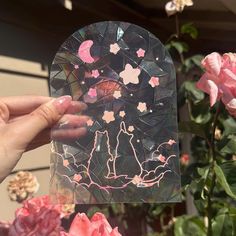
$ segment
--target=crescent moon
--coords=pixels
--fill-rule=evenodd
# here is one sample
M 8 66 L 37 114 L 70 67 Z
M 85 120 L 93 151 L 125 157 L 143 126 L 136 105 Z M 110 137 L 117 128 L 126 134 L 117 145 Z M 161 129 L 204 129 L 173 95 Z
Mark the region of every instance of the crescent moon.
M 93 41 L 91 40 L 87 40 L 83 42 L 82 42 L 80 46 L 79 47 L 77 55 L 78 55 L 83 62 L 88 63 L 93 63 L 95 61 L 93 57 L 91 55 L 90 50 L 93 44 Z

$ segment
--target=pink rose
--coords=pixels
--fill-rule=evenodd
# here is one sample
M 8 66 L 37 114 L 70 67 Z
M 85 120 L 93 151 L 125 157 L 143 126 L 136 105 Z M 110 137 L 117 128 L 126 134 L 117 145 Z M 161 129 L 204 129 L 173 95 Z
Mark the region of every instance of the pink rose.
M 11 223 L 6 221 L 0 221 L 0 236 L 7 236 L 9 231 L 9 226 L 10 228 Z
M 213 106 L 216 102 L 216 101 L 221 99 L 224 104 L 225 104 L 226 108 L 230 114 L 236 117 L 236 54 L 232 53 L 227 53 L 222 56 L 218 53 L 214 52 L 205 57 L 202 62 L 202 66 L 206 69 L 206 71 L 197 83 L 197 87 L 210 95 L 210 105 Z
M 81 214 L 77 214 L 74 219 L 71 225 L 69 232 L 69 236 L 121 236 L 121 234 L 119 233 L 117 228 L 112 229 L 106 218 L 103 214 L 99 213 L 94 214 L 94 215 L 90 221 L 87 216 L 83 213 Z
M 23 203 L 23 207 L 17 210 L 15 214 L 16 217 L 9 229 L 9 236 L 56 236 L 60 235 L 61 230 L 60 209 L 59 205 L 54 205 L 50 204 L 49 196 L 43 196 L 41 197 L 33 198 Z
M 182 154 L 180 158 L 180 161 L 183 166 L 187 166 L 189 163 L 190 159 L 189 154 Z

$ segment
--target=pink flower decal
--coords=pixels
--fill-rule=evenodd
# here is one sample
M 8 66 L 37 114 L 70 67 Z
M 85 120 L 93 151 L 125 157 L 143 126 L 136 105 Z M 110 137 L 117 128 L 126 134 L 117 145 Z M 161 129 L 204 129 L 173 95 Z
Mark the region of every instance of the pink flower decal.
M 129 132 L 133 132 L 134 130 L 134 126 L 129 126 L 128 129 Z
M 149 79 L 149 84 L 153 87 L 155 87 L 159 85 L 159 78 L 157 77 L 151 77 L 150 81 Z
M 87 124 L 87 126 L 92 126 L 94 122 L 92 119 L 90 119 L 86 122 Z
M 92 70 L 92 75 L 91 73 L 92 77 L 97 78 L 98 78 L 100 74 L 98 70 Z
M 107 123 L 109 123 L 115 120 L 114 113 L 113 111 L 105 111 L 103 116 L 102 119 Z
M 83 177 L 79 174 L 74 174 L 73 180 L 77 182 L 79 182 L 82 178 Z
M 236 118 L 236 54 L 230 53 L 224 54 L 222 57 L 219 53 L 214 52 L 205 57 L 202 61 L 202 65 L 206 71 L 197 83 L 197 87 L 206 93 L 210 95 L 210 105 L 213 106 L 216 102 L 216 101 L 221 99 L 229 113 Z
M 166 161 L 165 156 L 164 156 L 161 154 L 157 156 L 157 158 L 159 161 L 164 163 Z
M 119 116 L 123 118 L 126 114 L 125 111 L 120 111 L 119 114 Z
M 96 89 L 90 88 L 88 92 L 88 95 L 92 98 L 93 98 L 97 97 L 97 93 Z
M 136 51 L 138 57 L 144 57 L 145 53 L 145 49 L 144 51 L 141 47 L 138 51 L 137 49 L 137 53 Z
M 63 161 L 63 166 L 67 167 L 69 165 L 69 161 L 66 159 L 64 160 Z
M 117 99 L 121 97 L 121 92 L 120 91 L 116 91 L 113 93 L 113 97 Z
M 147 110 L 147 107 L 145 102 L 139 102 L 139 105 L 138 103 L 137 109 L 141 112 L 143 112 Z
M 81 214 L 77 214 L 74 219 L 71 225 L 69 232 L 69 236 L 117 236 L 121 236 L 121 234 L 119 233 L 117 228 L 112 229 L 106 218 L 103 214 L 99 213 L 94 214 L 94 215 L 90 221 L 87 216 L 83 213 Z
M 110 52 L 116 55 L 120 49 L 119 45 L 116 43 L 112 44 L 110 46 Z
M 138 84 L 139 83 L 139 79 L 138 77 L 141 72 L 139 68 L 133 68 L 130 64 L 126 64 L 125 69 L 119 74 L 122 79 L 123 79 L 123 83 L 126 85 L 130 83 L 134 84 Z
M 168 142 L 168 144 L 172 146 L 172 145 L 176 143 L 176 141 L 172 139 L 171 138 Z
M 74 65 L 74 69 L 78 69 L 79 67 L 79 65 Z

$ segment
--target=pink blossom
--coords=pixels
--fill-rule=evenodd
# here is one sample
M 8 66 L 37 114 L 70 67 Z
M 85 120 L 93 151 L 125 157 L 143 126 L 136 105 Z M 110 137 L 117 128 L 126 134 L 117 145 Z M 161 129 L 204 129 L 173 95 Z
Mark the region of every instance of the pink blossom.
M 197 83 L 197 87 L 206 93 L 210 95 L 210 105 L 213 106 L 216 102 L 216 101 L 221 99 L 229 113 L 235 117 L 236 117 L 236 54 L 232 53 L 227 53 L 222 56 L 215 52 L 210 54 L 203 59 L 202 64 L 206 71 Z
M 60 218 L 61 206 L 59 205 L 51 205 L 49 196 L 40 196 L 42 197 L 33 198 L 24 202 L 22 208 L 17 209 L 15 215 L 15 219 L 10 227 L 9 232 L 9 236 L 28 236 L 32 235 L 37 236 L 55 236 L 60 234 L 61 230 L 61 222 Z
M 69 232 L 69 236 L 121 236 L 121 234 L 119 233 L 117 228 L 112 229 L 106 218 L 103 214 L 99 213 L 94 214 L 94 215 L 90 221 L 87 216 L 83 213 L 81 214 L 77 214 L 74 219 L 71 225 Z
M 182 154 L 180 158 L 180 161 L 183 166 L 185 166 L 189 164 L 190 159 L 189 154 Z

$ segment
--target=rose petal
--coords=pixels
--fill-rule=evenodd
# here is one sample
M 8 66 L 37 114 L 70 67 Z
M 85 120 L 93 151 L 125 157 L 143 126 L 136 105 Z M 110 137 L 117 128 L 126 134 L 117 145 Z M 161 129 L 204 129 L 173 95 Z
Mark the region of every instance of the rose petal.
M 202 61 L 202 66 L 210 73 L 215 74 L 213 75 L 218 76 L 220 73 L 222 65 L 222 61 L 221 56 L 219 53 L 214 52 L 205 57 Z
M 200 79 L 195 86 L 199 89 L 210 95 L 210 105 L 213 106 L 216 102 L 218 98 L 219 94 L 219 91 L 217 85 L 212 80 L 208 80 L 207 77 L 206 72 Z

